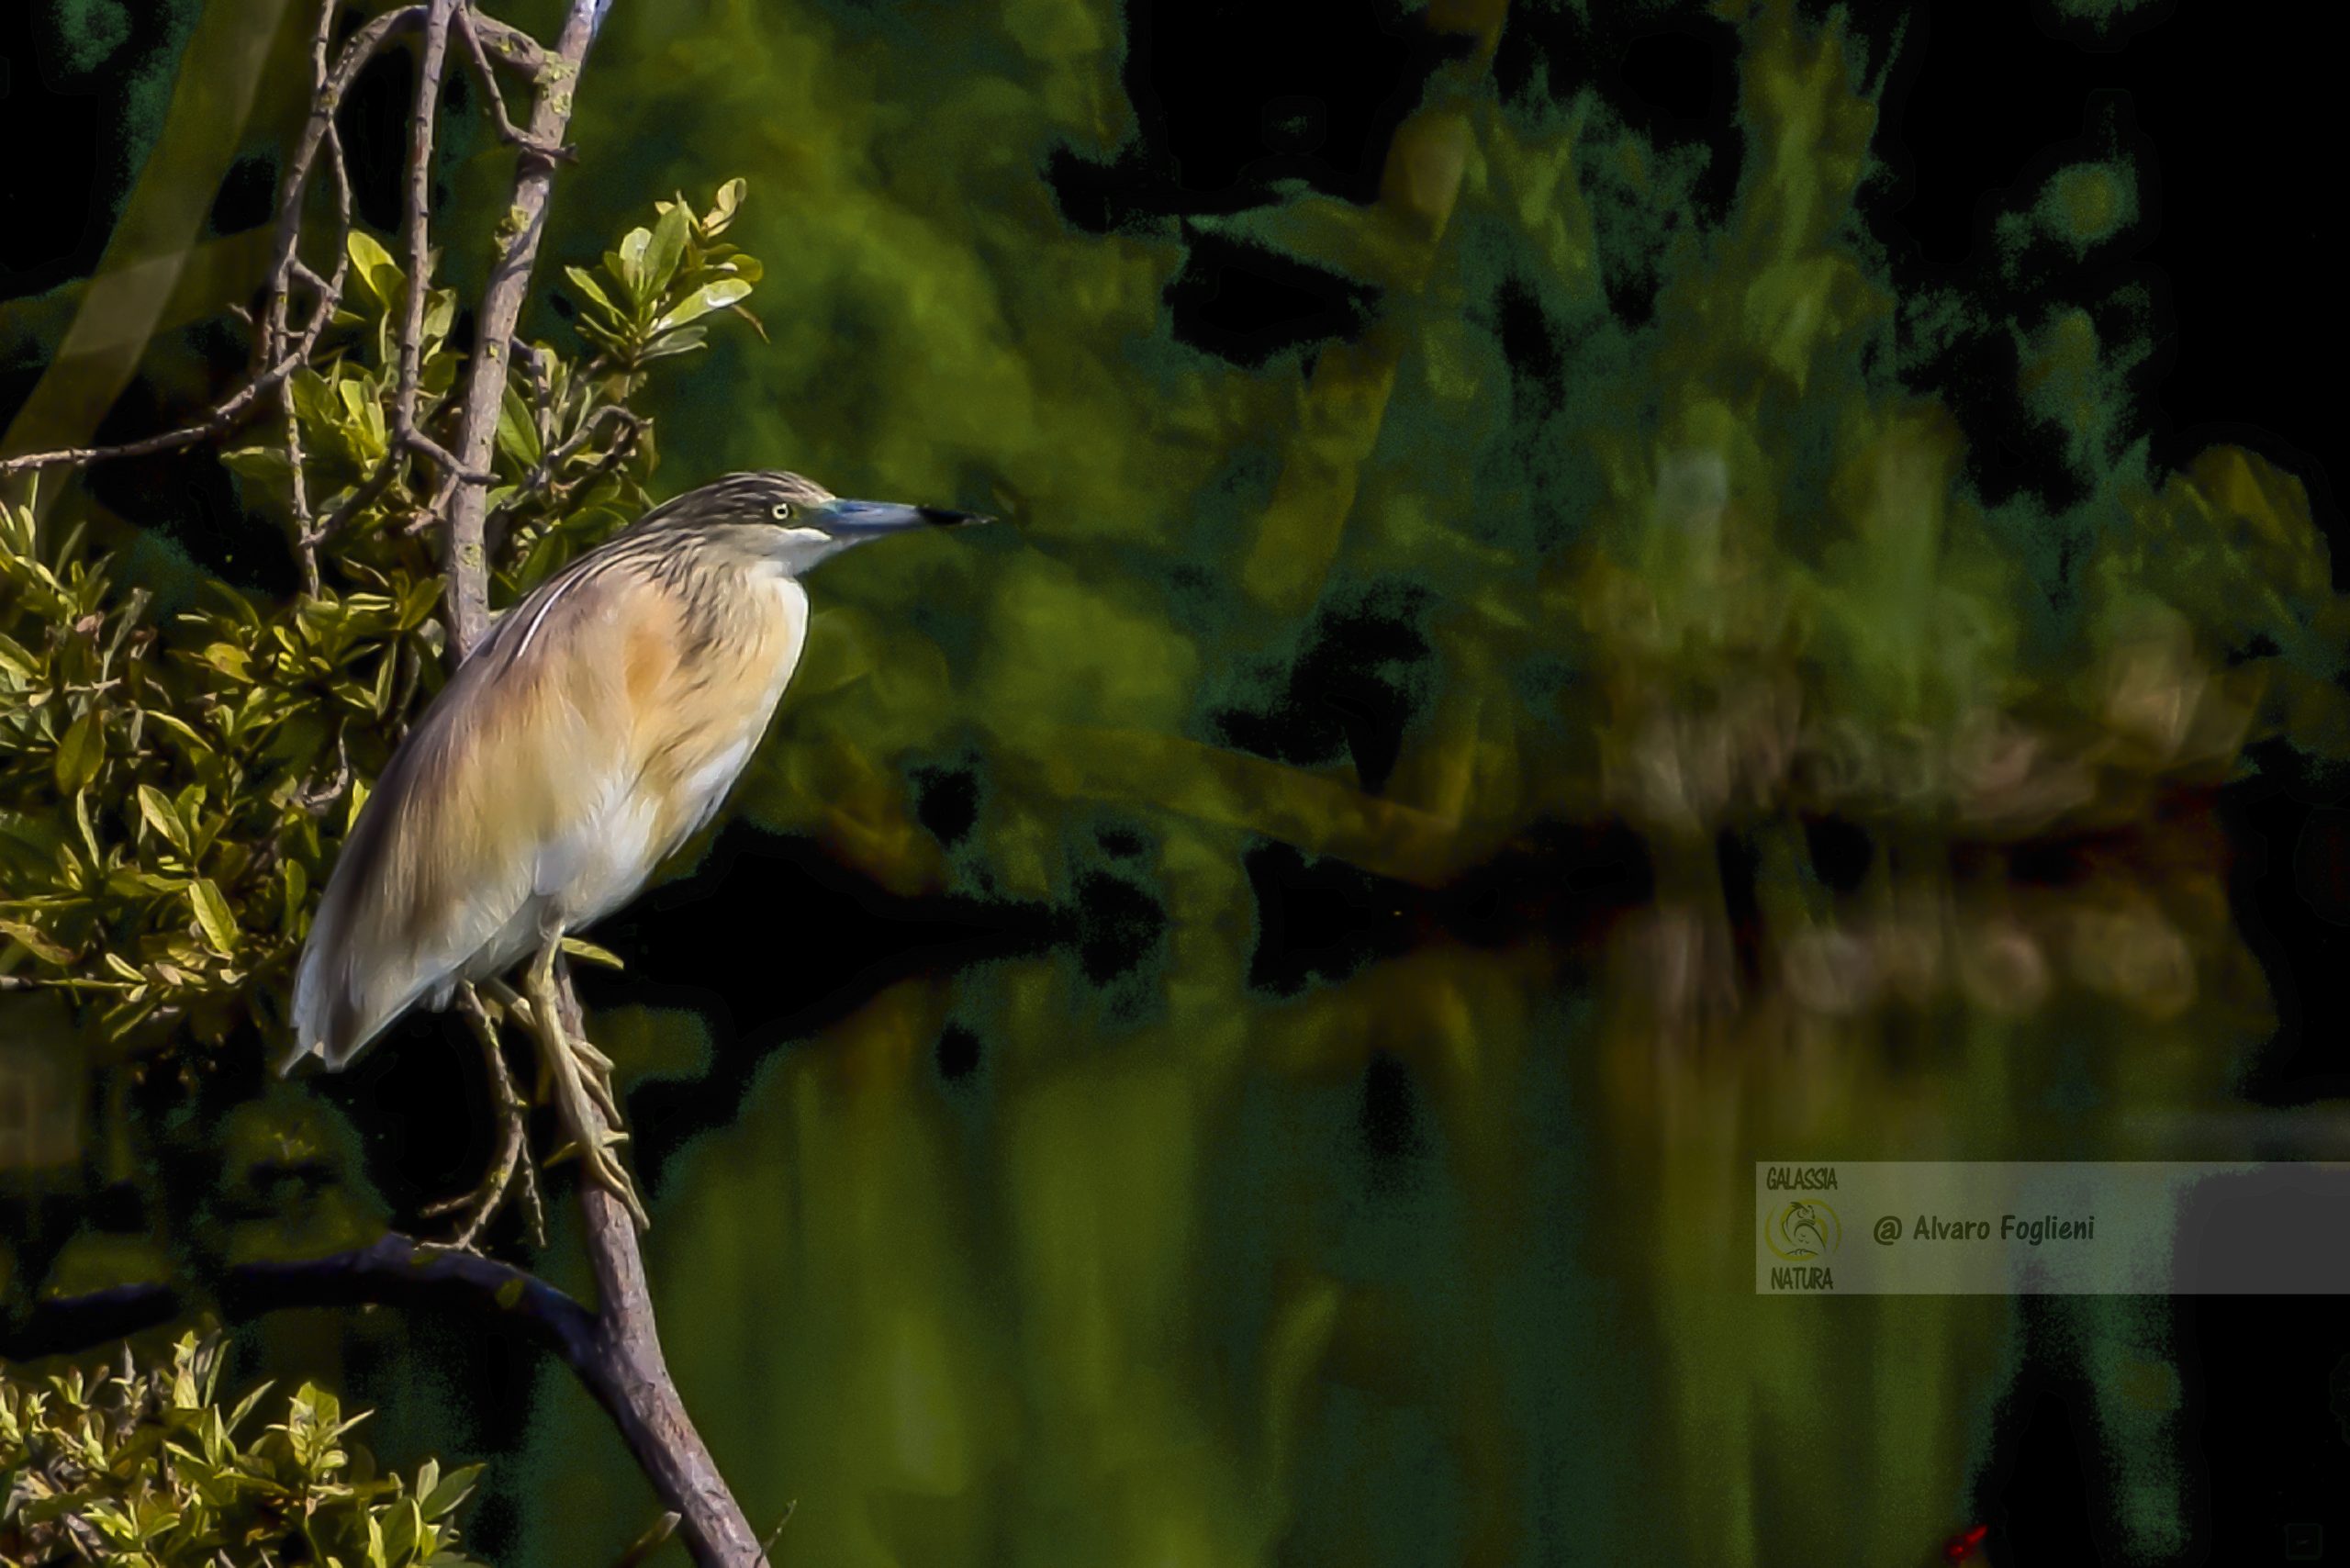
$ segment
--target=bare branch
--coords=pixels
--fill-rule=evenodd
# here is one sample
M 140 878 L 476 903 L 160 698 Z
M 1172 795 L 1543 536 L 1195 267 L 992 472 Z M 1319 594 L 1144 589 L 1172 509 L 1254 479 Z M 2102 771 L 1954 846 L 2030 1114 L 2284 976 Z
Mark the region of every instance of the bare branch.
M 598 1182 L 583 1179 L 578 1184 L 586 1239 L 598 1286 L 597 1331 L 611 1355 L 618 1399 L 605 1401 L 624 1439 L 664 1503 L 681 1513 L 684 1540 L 699 1563 L 750 1568 L 767 1562 L 764 1551 L 690 1420 L 666 1366 L 642 1262 L 636 1226 L 622 1199 Z M 557 980 L 557 1002 L 563 1027 L 572 1039 L 587 1039 L 577 1000 L 566 975 Z
M 524 302 L 543 231 L 554 169 L 548 158 L 524 155 L 500 236 L 501 246 L 477 315 L 477 344 L 469 370 L 455 453 L 463 466 L 449 499 L 445 563 L 448 623 L 453 655 L 462 659 L 487 630 L 487 562 L 484 543 L 487 505 L 485 482 L 471 476 L 488 468 L 506 382 L 510 342 Z M 573 0 L 554 50 L 542 65 L 527 137 L 540 147 L 559 146 L 569 123 L 579 71 L 606 15 L 610 0 Z
M 482 38 L 484 28 L 496 25 L 476 15 L 470 2 L 458 6 L 454 17 L 455 28 L 466 47 L 487 106 L 495 121 L 501 140 L 542 158 L 568 160 L 572 154 L 561 146 L 542 144 L 512 122 Z M 531 68 L 533 73 L 538 69 L 536 62 Z
M 610 420 L 616 420 L 625 426 L 621 439 L 623 442 L 634 440 L 642 431 L 644 420 L 622 404 L 601 405 L 582 422 L 580 428 L 567 440 L 546 454 L 532 477 L 540 484 L 551 482 L 556 470 L 587 443 L 597 426 Z
M 419 4 L 382 14 L 362 26 L 350 39 L 330 72 L 320 70 L 338 0 L 321 0 L 321 22 L 314 41 L 314 93 L 311 110 L 289 163 L 279 198 L 278 225 L 263 341 L 264 359 L 282 349 L 290 337 L 287 325 L 290 286 L 301 266 L 299 252 L 304 198 L 319 150 L 329 148 L 337 185 L 340 225 L 333 272 L 321 289 L 318 306 L 300 335 L 305 357 L 330 319 L 348 272 L 347 237 L 351 225 L 350 188 L 335 119 L 343 98 L 364 67 L 395 33 L 421 22 L 427 7 Z
M 365 1248 L 311 1260 L 244 1263 L 228 1268 L 217 1282 L 217 1308 L 233 1322 L 292 1308 L 374 1304 L 448 1307 L 522 1323 L 598 1389 L 599 1378 L 588 1370 L 604 1351 L 595 1318 L 579 1302 L 524 1270 L 470 1252 L 429 1247 L 398 1233 L 388 1233 Z M 168 1283 L 129 1285 L 75 1296 L 42 1298 L 0 1329 L 0 1355 L 16 1361 L 72 1353 L 185 1316 L 203 1305 Z
M 154 454 L 190 445 L 229 429 L 266 393 L 274 389 L 302 363 L 300 354 L 280 360 L 264 374 L 235 390 L 195 423 L 133 442 L 111 445 L 70 448 L 0 459 L 0 476 L 56 466 L 81 466 L 106 460 Z
M 54 466 L 85 466 L 102 461 L 154 454 L 191 445 L 227 431 L 305 363 L 332 316 L 347 276 L 348 258 L 344 242 L 351 222 L 351 192 L 334 118 L 342 98 L 362 68 L 394 33 L 419 21 L 426 7 L 418 6 L 380 15 L 355 32 L 330 73 L 322 66 L 337 0 L 322 0 L 319 24 L 313 39 L 314 93 L 312 108 L 281 191 L 276 238 L 258 356 L 263 368 L 190 424 L 130 442 L 68 448 L 0 460 L 0 476 Z M 334 272 L 323 281 L 300 263 L 298 252 L 304 195 L 321 146 L 331 150 L 341 225 Z M 289 330 L 289 293 L 297 277 L 315 287 L 319 296 L 314 311 L 298 334 Z M 314 574 L 314 563 L 306 558 L 306 581 Z
M 302 571 L 305 592 L 315 599 L 320 594 L 322 587 L 317 551 L 319 540 L 308 501 L 305 467 L 306 456 L 299 428 L 299 420 L 289 381 L 281 382 L 278 390 L 285 433 L 291 503 L 296 523 L 296 543 Z
M 405 317 L 399 344 L 397 390 L 393 414 L 393 430 L 403 442 L 416 435 L 416 410 L 427 302 L 431 288 L 430 207 L 433 139 L 449 35 L 459 0 L 431 0 L 411 122 L 408 165 L 407 231 L 408 269 Z
M 296 543 L 307 592 L 316 598 L 322 588 L 317 552 L 318 540 L 308 500 L 305 454 L 290 376 L 278 386 L 278 398 L 285 425 L 291 502 L 296 526 Z M 327 80 L 333 24 L 339 6 L 336 0 L 322 0 L 311 44 L 312 90 L 314 99 L 323 92 Z M 343 227 L 348 231 L 351 190 L 338 132 L 330 118 L 327 128 L 327 143 L 337 181 Z M 331 316 L 332 304 L 324 300 L 330 291 L 323 281 L 295 257 L 274 290 L 272 304 L 282 298 L 297 275 L 319 290 L 324 314 Z M 264 344 L 264 353 L 279 345 L 273 342 Z M 339 299 L 340 281 L 330 292 Z M 338 254 L 348 247 L 339 242 Z
M 534 81 L 544 64 L 545 53 L 536 39 L 518 28 L 476 11 L 468 0 L 464 19 L 471 35 L 486 44 L 499 62 L 524 77 Z

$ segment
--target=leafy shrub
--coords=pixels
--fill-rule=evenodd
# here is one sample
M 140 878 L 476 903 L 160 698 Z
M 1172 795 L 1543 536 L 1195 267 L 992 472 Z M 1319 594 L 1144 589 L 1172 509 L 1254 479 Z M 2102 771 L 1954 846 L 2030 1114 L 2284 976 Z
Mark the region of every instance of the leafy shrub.
M 376 1474 L 371 1456 L 349 1438 L 367 1414 L 344 1415 L 334 1394 L 307 1383 L 285 1402 L 282 1420 L 257 1428 L 253 1421 L 270 1385 L 255 1386 L 225 1411 L 218 1398 L 221 1345 L 190 1332 L 174 1344 L 166 1363 L 140 1369 L 129 1357 L 113 1373 L 70 1372 L 32 1383 L 0 1367 L 0 1565 L 12 1568 L 73 1561 L 125 1568 L 240 1568 L 306 1563 L 372 1568 L 462 1568 L 477 1561 L 461 1551 L 456 1512 L 471 1492 L 479 1466 L 443 1473 L 429 1459 L 410 1476 Z
M 438 565 L 417 529 L 441 480 L 434 466 L 390 441 L 408 282 L 381 243 L 355 230 L 349 241 L 353 285 L 315 364 L 292 377 L 304 494 L 326 535 L 319 591 L 271 606 L 216 582 L 205 607 L 156 624 L 144 590 L 123 588 L 74 532 L 45 546 L 29 507 L 0 507 L 0 978 L 61 989 L 89 1004 L 110 1038 L 154 1044 L 185 1029 L 210 1042 L 273 1002 L 306 930 L 310 896 L 398 737 L 441 681 Z M 653 363 L 699 349 L 714 312 L 739 311 L 761 269 L 721 239 L 744 199 L 737 179 L 702 214 L 670 201 L 603 257 L 599 276 L 574 267 L 585 355 L 518 342 L 498 430 L 489 507 L 497 590 L 509 599 L 643 509 L 655 460 L 650 420 L 632 407 Z M 417 425 L 431 429 L 459 383 L 459 355 L 446 344 L 454 296 L 435 290 L 426 308 Z M 225 458 L 293 519 L 295 459 L 280 430 Z

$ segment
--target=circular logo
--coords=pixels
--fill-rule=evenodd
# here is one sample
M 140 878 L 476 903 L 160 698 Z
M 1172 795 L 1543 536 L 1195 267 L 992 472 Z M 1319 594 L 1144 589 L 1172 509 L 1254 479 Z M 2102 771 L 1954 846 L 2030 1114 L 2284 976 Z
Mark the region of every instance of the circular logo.
M 1831 1206 L 1817 1199 L 1798 1199 L 1788 1204 L 1774 1215 L 1766 1227 L 1764 1240 L 1771 1252 L 1785 1260 L 1796 1261 L 1821 1258 L 1833 1254 L 1841 1244 L 1841 1223 Z

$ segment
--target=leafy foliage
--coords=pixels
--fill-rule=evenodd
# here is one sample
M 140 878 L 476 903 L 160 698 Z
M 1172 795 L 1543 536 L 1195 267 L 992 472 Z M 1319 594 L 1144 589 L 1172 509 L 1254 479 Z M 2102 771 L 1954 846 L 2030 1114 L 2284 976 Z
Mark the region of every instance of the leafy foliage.
M 182 1026 L 212 1042 L 272 998 L 306 929 L 309 900 L 391 748 L 440 679 L 439 568 L 415 528 L 438 483 L 427 464 L 390 440 L 407 281 L 380 243 L 355 230 L 349 243 L 357 286 L 318 364 L 294 375 L 304 488 L 331 529 L 321 591 L 273 606 L 214 583 L 211 604 L 161 625 L 148 617 L 149 598 L 85 554 L 79 531 L 45 546 L 28 506 L 0 510 L 0 970 L 86 999 L 114 1040 L 160 1040 Z M 720 241 L 744 198 L 737 180 L 702 214 L 672 201 L 604 258 L 602 278 L 572 269 L 592 308 L 580 324 L 590 353 L 570 357 L 543 342 L 518 346 L 498 434 L 491 510 L 497 584 L 510 597 L 642 509 L 655 460 L 649 419 L 633 409 L 652 362 L 699 349 L 711 313 L 742 308 L 759 264 Z M 436 290 L 426 309 L 418 425 L 431 427 L 459 381 L 460 355 L 447 344 L 454 298 Z M 230 452 L 226 460 L 291 511 L 295 460 L 282 443 Z
M 367 1413 L 344 1415 L 335 1394 L 307 1383 L 285 1401 L 283 1418 L 258 1429 L 252 1424 L 270 1385 L 254 1387 L 225 1409 L 218 1395 L 221 1343 L 188 1333 L 173 1346 L 167 1362 L 140 1369 L 126 1353 L 119 1370 L 103 1374 L 73 1371 L 35 1382 L 0 1372 L 0 1568 L 70 1561 L 133 1568 L 271 1568 L 276 1564 L 343 1564 L 350 1568 L 461 1568 L 476 1561 L 462 1551 L 456 1512 L 471 1493 L 479 1466 L 442 1473 L 437 1462 L 426 1460 L 411 1476 L 378 1475 L 368 1451 L 349 1439 Z

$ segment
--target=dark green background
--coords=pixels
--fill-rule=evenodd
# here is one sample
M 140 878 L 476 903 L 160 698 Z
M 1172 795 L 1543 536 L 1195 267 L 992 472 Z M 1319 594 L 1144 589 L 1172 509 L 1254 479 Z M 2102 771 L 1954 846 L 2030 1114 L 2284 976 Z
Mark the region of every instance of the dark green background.
M 1983 703 L 2065 707 L 2118 625 L 2099 565 L 2188 616 L 2207 659 L 2266 658 L 2321 690 L 2339 662 L 2324 582 L 2261 622 L 2240 578 L 2165 573 L 2129 498 L 2224 441 L 2289 470 L 2333 524 L 2316 384 L 2341 356 L 2318 227 L 2322 51 L 2201 6 L 2017 15 L 1864 6 L 1834 32 L 1812 8 L 1512 5 L 1490 56 L 1412 6 L 617 3 L 587 73 L 541 280 L 599 250 L 657 196 L 744 175 L 767 341 L 736 330 L 669 384 L 659 433 L 668 489 L 738 466 L 800 467 L 838 491 L 999 509 L 1009 527 L 854 556 L 822 575 L 810 657 L 726 829 L 599 937 L 632 969 L 587 984 L 598 1037 L 620 1061 L 656 1220 L 646 1258 L 681 1389 L 755 1519 L 793 1515 L 786 1560 L 845 1563 L 1913 1562 L 1979 1520 L 1994 1562 L 2177 1561 L 2266 1546 L 2346 1490 L 2323 1380 L 2349 1343 L 2328 1304 L 1756 1299 L 1744 1200 L 1755 1158 L 2216 1157 L 2307 1126 L 2350 1084 L 2338 1002 L 2341 820 L 2310 761 L 2338 740 L 2313 701 L 2278 709 L 2258 775 L 2187 799 L 2233 834 L 2228 851 L 2143 813 L 1953 873 L 1966 913 L 2132 890 L 2191 954 L 2193 1003 L 2165 1014 L 2079 973 L 2020 1015 L 1946 993 L 1821 1024 L 1757 966 L 1740 1007 L 1699 1025 L 1665 965 L 1673 916 L 1722 868 L 1747 948 L 1771 934 L 1768 824 L 1741 823 L 1725 857 L 1608 785 L 1628 681 L 1718 712 L 1788 581 L 1818 595 L 1807 696 L 1876 738 Z M 184 59 L 238 47 L 250 8 L 39 6 L 10 49 L 6 403 L 31 393 L 126 207 L 190 264 L 105 432 L 141 434 L 234 368 L 236 340 L 201 318 L 257 276 L 237 237 L 263 219 L 305 17 L 291 15 L 251 112 L 156 146 Z M 370 1315 L 276 1318 L 250 1334 L 251 1370 L 336 1372 L 389 1456 L 493 1457 L 483 1540 L 499 1562 L 601 1562 L 654 1511 L 605 1422 L 563 1372 L 470 1325 Z M 429 1021 L 320 1093 L 364 1133 L 367 1176 L 396 1210 L 468 1182 L 476 1150 L 448 1119 L 468 1047 Z M 1857 449 L 1927 403 L 1956 418 L 1949 546 L 1921 585 L 1886 577 L 1824 499 Z M 201 459 L 101 471 L 89 489 L 167 588 L 193 563 L 265 589 L 291 585 L 282 548 Z M 1724 582 L 1676 529 L 1675 453 L 1722 451 L 1765 587 Z M 450 273 L 477 282 L 507 165 L 462 117 L 442 160 Z M 364 216 L 388 231 L 405 66 L 390 63 L 353 111 Z M 95 1284 L 152 1261 L 98 1210 L 58 1269 Z M 1671 635 L 1644 644 L 1603 611 L 1608 561 L 1659 598 Z M 1885 813 L 1863 836 L 1939 865 L 1948 825 Z M 111 396 L 88 374 L 50 383 L 58 419 Z

